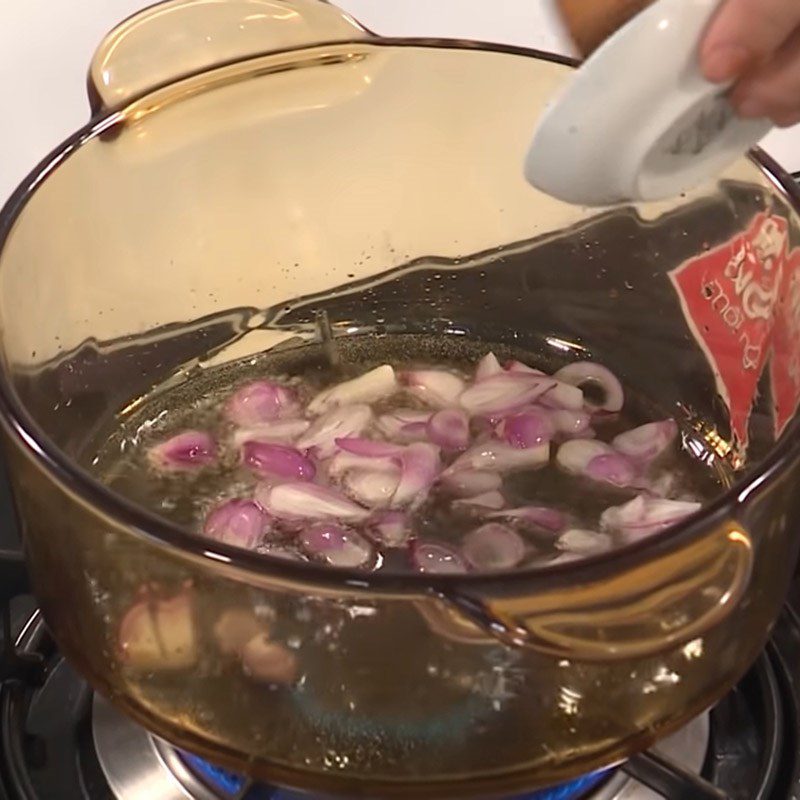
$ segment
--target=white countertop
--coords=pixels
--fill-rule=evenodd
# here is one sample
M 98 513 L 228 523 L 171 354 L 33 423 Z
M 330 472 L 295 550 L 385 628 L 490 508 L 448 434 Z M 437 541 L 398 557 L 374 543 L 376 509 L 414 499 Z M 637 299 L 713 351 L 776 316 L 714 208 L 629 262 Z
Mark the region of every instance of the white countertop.
M 85 74 L 91 54 L 103 36 L 114 24 L 142 7 L 152 4 L 152 0 L 71 0 L 67 3 L 50 0 L 4 0 L 0 9 L 0 104 L 4 110 L 0 134 L 0 201 L 5 198 L 41 157 L 89 118 L 85 94 Z M 563 49 L 563 41 L 554 27 L 544 0 L 340 0 L 338 4 L 374 31 L 391 35 L 443 36 L 503 42 L 555 51 Z M 800 127 L 771 134 L 764 145 L 785 167 L 800 172 Z

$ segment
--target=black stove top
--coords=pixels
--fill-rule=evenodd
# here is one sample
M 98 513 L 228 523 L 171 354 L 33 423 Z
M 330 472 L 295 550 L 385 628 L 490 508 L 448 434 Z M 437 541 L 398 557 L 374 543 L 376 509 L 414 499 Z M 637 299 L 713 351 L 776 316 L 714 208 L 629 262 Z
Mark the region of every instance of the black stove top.
M 4 631 L 0 639 L 0 800 L 318 800 L 323 800 L 254 784 L 246 778 L 221 770 L 188 753 L 181 753 L 123 717 L 85 683 L 60 656 L 36 610 L 34 598 L 24 595 L 24 572 L 0 558 L 0 586 L 16 596 L 3 616 Z M 745 679 L 709 713 L 702 716 L 652 750 L 604 773 L 584 777 L 562 787 L 528 795 L 527 800 L 800 800 L 800 578 L 793 588 L 767 648 Z M 7 553 L 19 549 L 6 477 L 0 460 L 0 548 Z

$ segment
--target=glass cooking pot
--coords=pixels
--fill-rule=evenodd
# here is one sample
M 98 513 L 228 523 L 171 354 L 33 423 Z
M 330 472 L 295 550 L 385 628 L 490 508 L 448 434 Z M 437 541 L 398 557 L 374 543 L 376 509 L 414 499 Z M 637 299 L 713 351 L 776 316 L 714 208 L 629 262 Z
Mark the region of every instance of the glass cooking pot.
M 764 645 L 796 562 L 800 447 L 794 417 L 798 395 L 797 197 L 786 176 L 761 154 L 743 160 L 716 182 L 668 204 L 591 211 L 563 205 L 533 191 L 522 178 L 522 160 L 538 115 L 572 67 L 536 52 L 474 43 L 379 39 L 328 5 L 310 0 L 173 0 L 136 15 L 113 32 L 96 53 L 89 76 L 94 119 L 33 171 L 1 213 L 2 425 L 32 580 L 46 620 L 65 655 L 99 691 L 152 731 L 194 752 L 281 785 L 370 796 L 437 797 L 510 793 L 551 784 L 610 764 L 648 746 L 714 702 L 742 675 Z M 609 555 L 509 574 L 453 576 L 352 572 L 284 561 L 205 540 L 109 491 L 92 475 L 92 448 L 157 388 L 210 379 L 218 366 L 314 341 L 321 310 L 341 341 L 369 345 L 390 334 L 416 335 L 421 356 L 469 339 L 552 365 L 594 357 L 617 372 L 628 389 L 679 418 L 686 447 L 707 464 L 724 463 L 736 480 L 686 523 Z M 233 611 L 258 615 L 296 660 L 298 678 L 291 686 L 268 686 L 243 679 L 214 637 L 223 614 Z M 153 622 L 151 664 L 130 664 L 119 645 L 132 608 Z

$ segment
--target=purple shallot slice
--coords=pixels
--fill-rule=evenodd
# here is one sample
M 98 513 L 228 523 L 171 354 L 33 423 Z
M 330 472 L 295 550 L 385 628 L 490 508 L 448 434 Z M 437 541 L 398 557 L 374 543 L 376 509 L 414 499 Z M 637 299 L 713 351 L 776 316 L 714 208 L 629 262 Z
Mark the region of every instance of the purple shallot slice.
M 269 380 L 260 380 L 248 384 L 237 390 L 227 401 L 224 407 L 224 414 L 231 422 L 241 426 L 251 426 L 281 418 L 299 414 L 299 405 L 295 392 L 289 388 Z
M 497 428 L 498 435 L 509 444 L 517 448 L 523 449 L 533 447 L 551 441 L 555 435 L 556 429 L 549 413 L 545 409 L 531 408 L 505 418 Z
M 460 497 L 472 497 L 500 489 L 502 485 L 502 479 L 498 472 L 466 469 L 444 473 L 441 478 L 441 486 L 450 493 Z
M 464 411 L 460 409 L 446 409 L 437 412 L 431 417 L 426 426 L 426 432 L 431 442 L 445 450 L 454 451 L 464 450 L 468 446 L 470 438 L 469 419 Z
M 612 446 L 621 453 L 638 462 L 648 463 L 654 460 L 669 448 L 676 439 L 678 432 L 678 425 L 672 418 L 660 421 L 648 423 L 620 434 L 612 440 Z
M 524 373 L 516 374 L 502 373 L 475 383 L 463 391 L 457 402 L 471 415 L 495 416 L 515 411 L 532 402 L 556 386 L 556 381 L 548 377 Z
M 505 472 L 517 470 L 536 469 L 543 467 L 548 463 L 550 454 L 550 444 L 544 444 L 524 449 L 517 448 L 503 442 L 495 441 L 489 441 L 474 445 L 460 456 L 456 460 L 448 469 L 448 475 L 463 470 L 471 470 Z
M 296 440 L 295 446 L 302 450 L 312 451 L 317 458 L 324 459 L 333 455 L 337 451 L 336 438 L 356 437 L 361 435 L 371 423 L 373 416 L 370 406 L 363 404 L 338 406 L 325 413 L 314 421 L 310 428 Z
M 310 557 L 335 567 L 346 568 L 357 568 L 366 566 L 374 561 L 375 555 L 373 547 L 365 538 L 353 530 L 334 523 L 327 522 L 314 524 L 300 534 L 299 542 L 304 552 Z
M 388 439 L 398 443 L 407 444 L 416 441 L 425 441 L 427 437 L 427 424 L 433 413 L 429 411 L 421 411 L 414 409 L 397 409 L 382 415 L 377 419 L 376 424 L 377 430 Z
M 254 501 L 238 499 L 232 499 L 222 504 L 211 511 L 207 517 L 203 529 L 205 536 L 213 540 L 251 550 L 258 545 L 264 533 L 267 522 L 267 517 L 259 506 Z
M 617 532 L 627 539 L 632 540 L 658 532 L 679 522 L 698 511 L 702 505 L 697 502 L 665 499 L 642 494 L 625 504 L 606 509 L 600 517 L 601 530 Z
M 312 481 L 316 475 L 316 468 L 312 460 L 293 447 L 263 442 L 245 442 L 242 449 L 242 462 L 254 473 L 259 477 L 266 478 L 273 476 L 294 480 Z
M 462 549 L 462 554 L 473 568 L 484 571 L 498 571 L 512 569 L 524 560 L 527 550 L 525 543 L 518 533 L 509 527 L 496 522 L 490 522 L 467 534 L 463 540 Z
M 390 503 L 392 507 L 397 508 L 409 506 L 415 508 L 424 502 L 431 487 L 440 473 L 441 467 L 439 448 L 433 445 L 424 443 L 414 443 L 405 448 L 400 458 L 401 470 L 400 481 Z
M 470 497 L 460 498 L 456 500 L 452 503 L 452 508 L 464 511 L 477 512 L 498 511 L 506 506 L 506 502 L 502 492 L 494 490 Z
M 209 433 L 196 430 L 187 430 L 151 447 L 147 454 L 148 461 L 155 469 L 161 472 L 185 472 L 194 471 L 213 464 L 217 456 L 217 445 Z
M 559 381 L 579 387 L 590 385 L 599 387 L 603 396 L 602 400 L 597 403 L 586 400 L 586 404 L 590 407 L 613 413 L 620 411 L 624 404 L 624 391 L 618 378 L 606 367 L 595 362 L 584 361 L 570 364 L 557 371 L 553 376 Z
M 459 574 L 467 572 L 467 565 L 459 553 L 450 546 L 437 542 L 417 540 L 411 543 L 410 550 L 411 562 L 417 571 L 430 574 Z
M 382 546 L 392 548 L 401 548 L 406 546 L 410 540 L 413 532 L 409 516 L 405 511 L 391 510 L 376 511 L 369 519 L 367 525 L 367 532 L 376 543 Z

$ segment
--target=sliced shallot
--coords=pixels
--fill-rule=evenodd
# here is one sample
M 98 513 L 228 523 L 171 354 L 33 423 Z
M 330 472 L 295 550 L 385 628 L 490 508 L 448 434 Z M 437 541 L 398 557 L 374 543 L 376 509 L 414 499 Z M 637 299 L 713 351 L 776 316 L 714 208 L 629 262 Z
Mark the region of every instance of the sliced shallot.
M 296 418 L 287 418 L 261 423 L 247 427 L 236 429 L 233 435 L 233 443 L 237 448 L 249 441 L 283 444 L 291 444 L 309 429 L 311 423 L 307 420 Z
M 595 440 L 583 439 L 575 439 L 560 445 L 555 461 L 570 474 L 582 475 L 599 482 L 604 482 L 622 488 L 638 485 L 639 473 L 634 463 L 626 456 L 617 452 L 607 444 Z
M 469 414 L 490 416 L 514 411 L 532 402 L 556 385 L 555 381 L 548 377 L 524 373 L 517 374 L 503 373 L 473 384 L 460 395 L 458 402 Z
M 254 549 L 261 539 L 267 522 L 267 518 L 263 511 L 254 501 L 234 499 L 226 502 L 211 511 L 205 520 L 204 529 L 204 534 L 211 539 L 247 549 Z
M 531 367 L 517 360 L 512 360 L 506 364 L 505 370 L 511 373 L 522 373 L 539 375 L 543 375 L 547 374 L 539 370 Z
M 442 476 L 441 482 L 444 488 L 452 494 L 462 497 L 471 497 L 500 489 L 502 485 L 502 478 L 497 472 L 465 469 L 446 473 Z
M 435 408 L 446 408 L 456 405 L 459 397 L 464 390 L 465 384 L 463 379 L 451 372 L 444 370 L 421 369 L 407 372 L 403 375 L 403 379 L 410 393 L 429 406 Z
M 283 519 L 337 519 L 345 521 L 360 521 L 369 516 L 369 512 L 333 489 L 308 483 L 284 483 L 273 486 L 259 486 L 256 490 L 256 500 L 270 515 Z
M 415 507 L 424 502 L 431 486 L 437 478 L 441 468 L 439 448 L 433 445 L 422 443 L 414 443 L 405 448 L 400 458 L 401 466 L 401 474 L 399 484 L 392 498 L 391 505 L 396 508 L 408 506 Z
M 448 470 L 448 474 L 457 472 L 461 470 L 470 470 L 506 472 L 514 470 L 535 469 L 545 466 L 549 460 L 550 448 L 548 443 L 525 449 L 520 449 L 499 441 L 489 441 L 484 443 L 475 445 L 458 457 Z
M 286 479 L 309 481 L 313 480 L 316 474 L 316 468 L 312 460 L 305 456 L 298 450 L 292 447 L 264 442 L 245 442 L 242 449 L 242 462 L 259 477 L 277 476 Z
M 556 384 L 543 395 L 539 402 L 543 405 L 549 408 L 559 410 L 567 410 L 578 411 L 583 409 L 584 405 L 584 394 L 580 388 L 564 382 L 556 382 Z
M 397 457 L 403 452 L 403 447 L 398 445 L 385 442 L 356 437 L 344 437 L 335 439 L 336 446 L 346 452 L 357 456 L 361 456 L 367 458 L 390 458 Z
M 637 486 L 639 473 L 633 462 L 626 456 L 620 453 L 599 454 L 587 464 L 584 474 L 594 480 L 607 483 L 622 488 Z
M 609 550 L 612 545 L 611 537 L 606 534 L 582 529 L 571 529 L 561 534 L 554 544 L 556 548 L 566 552 L 584 555 L 595 554 Z
M 646 424 L 620 434 L 612 440 L 612 446 L 621 453 L 637 461 L 645 463 L 652 461 L 660 455 L 673 443 L 678 433 L 678 427 L 675 421 L 670 419 Z
M 503 368 L 493 352 L 490 352 L 478 362 L 474 375 L 474 380 L 477 382 L 493 376 L 493 375 L 500 374 L 504 371 Z
M 512 446 L 523 449 L 533 447 L 548 442 L 553 438 L 556 429 L 549 413 L 545 409 L 530 408 L 518 414 L 505 418 L 498 427 L 497 432 L 499 436 Z
M 336 407 L 319 417 L 304 434 L 299 437 L 295 443 L 299 449 L 313 451 L 314 455 L 321 459 L 328 458 L 336 452 L 336 439 L 341 438 L 359 436 L 369 425 L 372 420 L 372 412 L 370 406 L 363 404 L 355 404 Z
M 406 512 L 394 510 L 377 511 L 369 519 L 367 527 L 368 534 L 379 544 L 386 547 L 395 548 L 403 547 L 407 545 L 412 535 L 412 529 L 410 519 Z
M 372 509 L 384 508 L 391 503 L 398 487 L 401 473 L 399 468 L 395 465 L 390 465 L 389 468 L 352 469 L 345 472 L 342 482 L 346 494 L 360 504 Z
M 598 403 L 586 402 L 588 406 L 613 413 L 621 410 L 624 404 L 624 394 L 622 386 L 617 377 L 606 367 L 595 362 L 582 361 L 567 365 L 556 372 L 553 377 L 562 382 L 576 386 L 581 387 L 587 384 L 598 386 L 603 394 L 602 401 Z
M 242 648 L 241 655 L 242 669 L 246 676 L 260 683 L 290 685 L 296 681 L 298 672 L 297 657 L 283 645 L 270 641 L 268 635 L 262 633 L 255 636 Z
M 147 454 L 148 461 L 157 470 L 163 472 L 178 472 L 193 471 L 209 465 L 215 461 L 217 454 L 217 446 L 210 434 L 202 431 L 188 430 L 174 436 L 165 441 L 152 446 Z
M 401 443 L 410 443 L 416 441 L 424 441 L 427 437 L 427 424 L 432 415 L 431 411 L 421 411 L 414 409 L 396 409 L 393 411 L 382 415 L 377 419 L 376 427 L 386 438 Z
M 414 567 L 420 572 L 432 574 L 457 574 L 466 572 L 468 567 L 458 552 L 442 543 L 419 540 L 411 543 L 411 560 Z
M 372 403 L 390 396 L 395 392 L 397 385 L 394 369 L 389 365 L 383 365 L 351 380 L 336 385 L 320 392 L 308 405 L 308 413 L 315 415 L 322 414 L 336 407 L 357 404 Z
M 231 422 L 241 426 L 251 426 L 299 413 L 299 406 L 295 393 L 292 389 L 268 380 L 260 380 L 248 384 L 237 390 L 227 401 L 224 408 L 224 414 Z
M 350 568 L 356 568 L 364 566 L 374 560 L 374 552 L 372 547 L 366 539 L 354 531 L 334 523 L 316 523 L 301 533 L 299 541 L 304 552 L 310 557 L 335 567 Z
M 516 566 L 524 559 L 526 552 L 525 542 L 513 529 L 499 523 L 491 522 L 480 527 L 465 536 L 462 546 L 462 554 L 474 569 L 489 571 L 494 571 L 510 569 Z
M 399 462 L 399 456 L 395 458 L 356 455 L 345 451 L 339 451 L 334 457 L 327 462 L 325 466 L 329 477 L 334 480 L 340 480 L 350 470 L 366 470 L 396 471 L 398 475 L 400 471 Z
M 426 432 L 431 442 L 446 450 L 452 451 L 463 450 L 468 446 L 470 437 L 469 426 L 469 419 L 464 411 L 460 409 L 445 409 L 434 414 L 427 423 Z
M 609 445 L 599 441 L 587 439 L 573 439 L 560 445 L 556 454 L 556 463 L 570 474 L 581 475 L 585 474 L 587 467 L 592 460 L 600 456 L 614 454 L 614 449 Z
M 644 495 L 640 495 L 627 503 L 606 509 L 601 516 L 600 525 L 603 530 L 615 531 L 628 538 L 634 539 L 654 533 L 675 524 L 699 510 L 702 504 L 695 502 L 671 500 Z
M 552 533 L 557 533 L 566 527 L 566 517 L 564 513 L 556 509 L 542 506 L 527 506 L 519 508 L 509 509 L 489 516 L 514 520 L 525 524 L 529 524 Z
M 586 433 L 590 428 L 592 420 L 591 414 L 582 410 L 554 409 L 550 411 L 550 416 L 557 432 L 567 438 L 577 438 Z
M 501 492 L 496 490 L 483 493 L 475 496 L 462 498 L 455 500 L 452 505 L 453 509 L 458 509 L 475 512 L 498 511 L 506 505 L 505 499 Z

